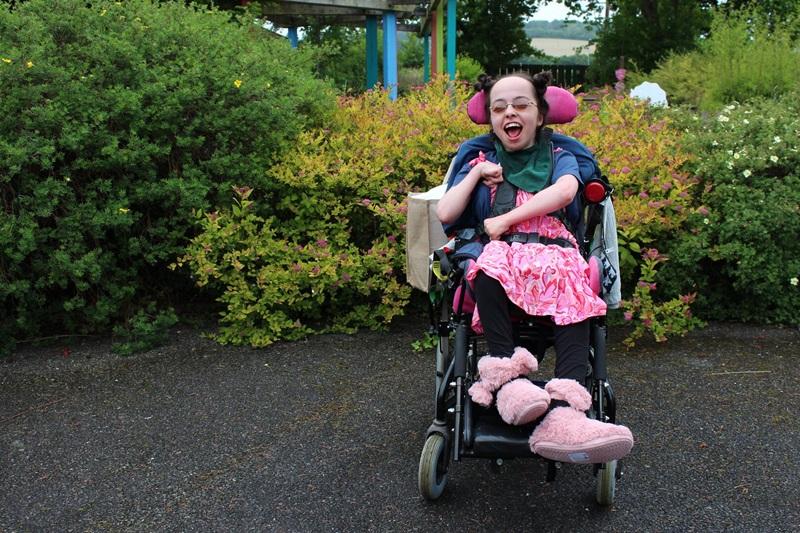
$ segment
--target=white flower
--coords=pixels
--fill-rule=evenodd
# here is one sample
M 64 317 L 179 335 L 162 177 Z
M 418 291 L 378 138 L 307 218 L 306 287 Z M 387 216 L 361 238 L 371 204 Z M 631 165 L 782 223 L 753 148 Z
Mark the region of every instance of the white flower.
M 749 120 L 745 119 L 743 120 L 743 124 L 748 125 L 750 123 Z
M 799 281 L 797 277 L 794 277 L 789 280 L 790 284 L 794 286 L 798 286 Z
M 733 151 L 731 150 L 727 150 L 727 153 L 730 155 L 734 154 L 733 153 Z
M 774 162 L 772 163 L 777 163 L 779 159 L 777 156 L 773 155 L 771 156 L 770 157 L 770 161 Z
M 733 154 L 733 158 L 738 160 L 740 158 L 740 154 L 738 152 Z
M 715 140 L 713 141 L 712 142 L 712 146 L 716 146 L 714 147 L 718 146 L 719 143 Z
M 737 107 L 734 105 L 729 105 L 724 108 L 729 111 L 736 109 L 735 108 Z
M 718 121 L 721 122 L 729 122 L 729 117 L 725 115 L 719 115 L 718 117 Z
M 745 178 L 750 177 L 751 175 L 751 171 L 747 169 L 745 169 L 742 173 Z
M 779 136 L 775 136 L 773 139 L 773 143 L 775 143 L 776 144 L 781 142 L 781 138 Z
M 727 164 L 728 169 L 732 169 L 734 165 L 733 166 L 733 162 L 729 161 Z
M 704 224 L 707 225 L 711 222 L 709 220 L 708 218 L 704 218 L 703 221 Z

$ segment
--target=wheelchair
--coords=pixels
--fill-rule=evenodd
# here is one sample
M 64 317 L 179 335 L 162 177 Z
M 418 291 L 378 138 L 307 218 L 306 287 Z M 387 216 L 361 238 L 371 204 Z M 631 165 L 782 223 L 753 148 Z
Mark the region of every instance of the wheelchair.
M 485 408 L 473 402 L 467 391 L 477 377 L 477 361 L 486 350 L 482 336 L 473 331 L 471 324 L 474 305 L 465 276 L 470 261 L 449 248 L 455 247 L 453 241 L 433 254 L 431 264 L 431 327 L 438 338 L 435 361 L 434 418 L 427 431 L 418 469 L 418 488 L 425 500 L 437 500 L 444 491 L 450 466 L 465 459 L 488 459 L 501 464 L 504 460 L 536 458 L 547 462 L 547 482 L 554 481 L 560 465 L 553 461 L 539 457 L 531 451 L 528 440 L 538 421 L 522 426 L 512 426 L 503 422 L 494 406 Z M 590 318 L 590 344 L 585 386 L 593 398 L 589 416 L 600 421 L 615 423 L 617 407 L 615 395 L 608 376 L 606 344 L 607 336 L 606 316 Z M 586 183 L 582 193 L 581 229 L 578 241 L 581 252 L 590 265 L 591 276 L 590 283 L 599 295 L 603 290 L 600 281 L 600 262 L 590 252 L 591 244 L 586 236 L 593 235 L 611 191 L 607 180 Z M 525 347 L 541 362 L 553 342 L 553 323 L 543 317 L 516 316 L 513 325 L 515 345 Z M 621 475 L 621 464 L 617 461 L 592 465 L 596 479 L 595 497 L 598 504 L 608 506 L 614 503 L 617 481 Z M 536 385 L 543 387 L 546 382 L 533 380 Z

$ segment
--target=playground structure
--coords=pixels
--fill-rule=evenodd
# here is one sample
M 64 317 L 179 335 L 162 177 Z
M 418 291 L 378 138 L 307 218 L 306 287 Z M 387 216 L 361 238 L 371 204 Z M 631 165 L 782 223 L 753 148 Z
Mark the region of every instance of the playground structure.
M 447 73 L 452 80 L 456 77 L 456 0 L 435 0 L 427 1 L 405 0 L 279 0 L 263 4 L 263 17 L 277 26 L 287 28 L 289 41 L 295 48 L 298 43 L 298 29 L 312 21 L 327 25 L 342 25 L 366 28 L 366 88 L 374 87 L 378 82 L 378 23 L 381 19 L 383 34 L 383 86 L 389 90 L 390 98 L 396 99 L 398 88 L 397 33 L 401 31 L 417 33 L 422 37 L 424 54 L 424 78 L 427 82 L 432 75 Z

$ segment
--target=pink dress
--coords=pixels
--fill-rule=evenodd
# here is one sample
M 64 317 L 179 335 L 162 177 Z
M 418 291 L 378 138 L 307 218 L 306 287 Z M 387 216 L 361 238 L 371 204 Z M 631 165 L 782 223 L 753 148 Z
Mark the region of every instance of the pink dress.
M 467 273 L 467 279 L 473 281 L 480 271 L 499 281 L 511 301 L 527 313 L 534 316 L 551 316 L 557 325 L 566 325 L 583 321 L 591 317 L 605 315 L 606 303 L 591 290 L 589 283 L 589 267 L 577 248 L 566 248 L 556 245 L 509 243 L 501 241 L 490 241 Z M 510 228 L 510 232 L 535 232 L 550 238 L 565 238 L 575 245 L 575 238 L 565 226 L 555 217 L 545 215 L 532 218 Z M 523 204 L 534 195 L 520 189 L 517 193 L 516 206 Z M 477 307 L 472 317 L 472 327 L 479 334 L 482 330 Z

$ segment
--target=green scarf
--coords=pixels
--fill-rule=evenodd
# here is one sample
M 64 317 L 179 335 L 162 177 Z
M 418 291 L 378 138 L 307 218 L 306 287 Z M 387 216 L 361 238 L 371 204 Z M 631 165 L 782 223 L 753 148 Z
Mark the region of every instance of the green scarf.
M 531 193 L 538 192 L 547 186 L 553 169 L 552 148 L 548 135 L 540 135 L 536 143 L 532 146 L 523 150 L 507 152 L 499 141 L 494 141 L 498 160 L 503 169 L 504 178 L 516 187 Z

